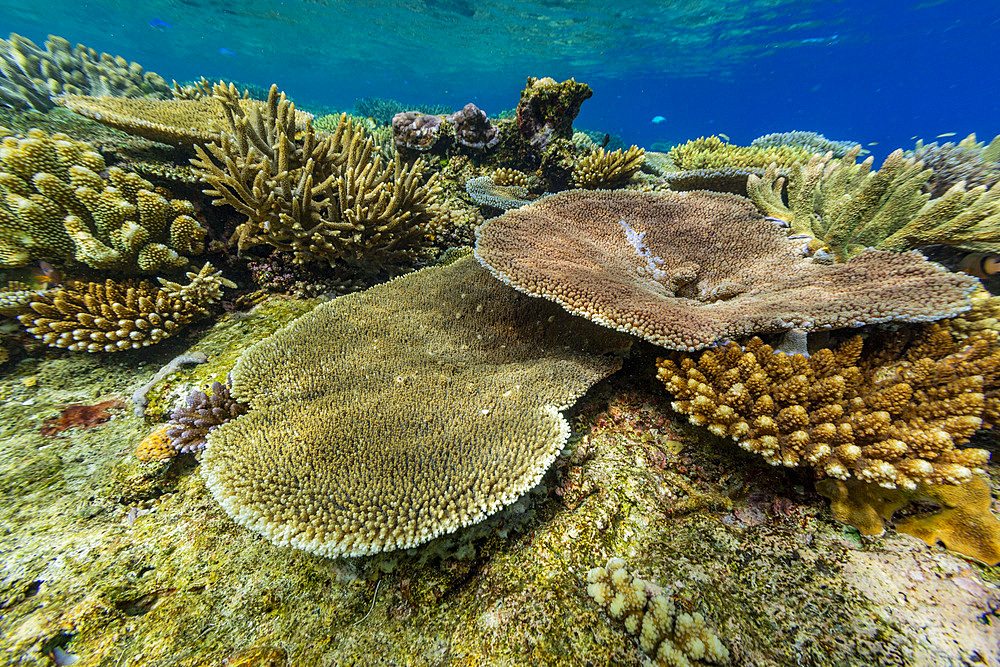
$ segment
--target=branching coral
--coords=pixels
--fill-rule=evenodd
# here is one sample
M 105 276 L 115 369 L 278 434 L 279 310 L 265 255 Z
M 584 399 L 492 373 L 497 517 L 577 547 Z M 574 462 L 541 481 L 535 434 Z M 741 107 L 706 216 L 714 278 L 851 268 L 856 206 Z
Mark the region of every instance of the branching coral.
M 948 142 L 940 146 L 935 142 L 928 145 L 920 145 L 912 154 L 913 158 L 920 161 L 934 172 L 922 188 L 933 198 L 940 197 L 958 183 L 963 182 L 967 190 L 981 185 L 990 188 L 1000 180 L 1000 154 L 1000 135 L 987 148 L 977 141 L 974 133 L 956 144 Z
M 6 137 L 0 147 L 0 190 L 5 198 L 0 203 L 0 266 L 24 266 L 34 260 L 75 261 L 97 269 L 110 269 L 130 273 L 148 273 L 177 270 L 188 265 L 188 256 L 202 252 L 205 231 L 192 216 L 194 209 L 190 202 L 167 198 L 138 175 L 115 168 L 107 169 L 103 158 L 88 145 L 60 134 L 50 136 L 39 130 L 30 130 L 26 138 Z
M 227 383 L 213 382 L 207 395 L 204 391 L 195 391 L 187 397 L 184 405 L 171 411 L 169 426 L 165 432 L 171 448 L 179 453 L 190 453 L 202 451 L 207 443 L 206 438 L 213 429 L 247 412 L 247 404 L 234 399 L 230 393 L 231 383 L 227 378 Z
M 962 183 L 956 184 L 939 198 L 931 199 L 924 189 L 932 172 L 898 150 L 887 157 L 881 169 L 872 173 L 872 157 L 856 165 L 859 147 L 854 147 L 841 161 L 832 161 L 830 154 L 810 158 L 808 162 L 794 165 L 789 169 L 787 180 L 787 206 L 782 200 L 780 191 L 786 181 L 772 165 L 761 177 L 749 177 L 748 195 L 763 213 L 790 222 L 792 234 L 809 234 L 830 248 L 836 261 L 844 261 L 867 247 L 896 251 L 908 250 L 935 244 L 953 245 L 970 250 L 1000 252 L 1000 183 L 987 190 L 983 185 L 967 190 Z
M 210 188 L 205 193 L 216 198 L 215 205 L 229 204 L 248 219 L 237 230 L 239 250 L 265 243 L 292 253 L 300 263 L 322 261 L 332 264 L 341 259 L 392 262 L 402 259 L 423 239 L 430 216 L 428 207 L 436 191 L 434 175 L 425 180 L 425 165 L 420 159 L 406 167 L 398 156 L 386 166 L 361 128 L 343 116 L 335 132 L 320 139 L 308 121 L 298 137 L 294 105 L 273 86 L 266 104 L 243 109 L 236 88 L 217 84 L 214 94 L 227 113 L 227 127 L 217 144 L 195 148 L 199 158 L 192 162 Z
M 18 316 L 27 331 L 48 345 L 77 351 L 112 352 L 143 347 L 157 343 L 171 335 L 187 324 L 209 314 L 209 307 L 221 298 L 223 287 L 236 287 L 234 283 L 223 277 L 207 262 L 198 273 L 188 272 L 189 283 L 185 285 L 160 279 L 162 287 L 158 288 L 148 281 L 134 282 L 74 283 L 65 287 L 38 293 L 38 299 L 29 303 L 33 312 Z
M 327 302 L 244 353 L 232 371 L 234 398 L 250 403 L 249 412 L 211 431 L 201 465 L 209 489 L 232 518 L 275 542 L 331 557 L 361 555 L 411 547 L 478 521 L 508 505 L 537 484 L 568 438 L 570 428 L 558 411 L 570 405 L 594 383 L 619 368 L 621 361 L 611 353 L 628 346 L 627 338 L 570 316 L 547 302 L 525 297 L 496 281 L 469 256 L 444 266 L 421 270 L 361 292 Z
M 703 615 L 698 612 L 689 613 L 678 608 L 673 599 L 658 588 L 635 576 L 625 568 L 625 560 L 611 557 L 605 567 L 592 568 L 587 575 L 587 594 L 614 619 L 622 621 L 630 634 L 638 635 L 641 648 L 656 660 L 655 664 L 665 667 L 692 667 L 694 663 L 726 664 L 729 660 L 729 653 L 714 631 L 709 628 Z
M 731 144 L 714 135 L 707 137 L 702 137 L 674 147 L 669 151 L 668 155 L 678 169 L 684 171 L 702 169 L 745 168 L 765 168 L 772 163 L 782 166 L 788 166 L 807 159 L 812 152 L 804 148 L 790 145 L 773 145 L 743 147 Z
M 969 308 L 968 295 L 978 283 L 971 277 L 947 272 L 916 253 L 868 252 L 843 265 L 824 266 L 802 256 L 799 246 L 740 197 L 711 193 L 643 193 L 626 190 L 592 192 L 577 190 L 557 194 L 486 221 L 477 230 L 476 255 L 497 277 L 521 291 L 558 302 L 569 311 L 672 349 L 696 350 L 721 340 L 759 333 L 841 328 L 888 321 L 927 321 L 951 316 Z
M 987 450 L 959 449 L 979 427 L 994 425 L 1000 416 L 1000 350 L 995 332 L 980 333 L 958 343 L 945 325 L 930 325 L 911 335 L 908 329 L 876 333 L 865 342 L 857 335 L 833 349 L 821 349 L 809 358 L 777 352 L 756 337 L 744 348 L 733 342 L 695 357 L 686 355 L 660 360 L 658 376 L 676 399 L 672 407 L 717 435 L 731 437 L 743 448 L 761 455 L 773 465 L 814 467 L 820 475 L 845 480 L 852 477 L 889 488 L 968 483 L 989 459 Z
M 50 35 L 43 51 L 28 39 L 12 33 L 8 40 L 0 40 L 0 103 L 17 108 L 31 107 L 45 112 L 53 106 L 52 97 L 62 94 L 87 94 L 122 97 L 170 97 L 170 89 L 165 80 L 155 73 L 145 72 L 139 64 L 90 49 L 78 44 L 74 49 L 66 39 Z
M 611 152 L 606 152 L 603 148 L 599 148 L 584 158 L 574 167 L 572 175 L 573 184 L 577 187 L 589 189 L 600 189 L 617 187 L 625 183 L 643 165 L 645 150 L 632 145 L 624 154 L 621 149 Z

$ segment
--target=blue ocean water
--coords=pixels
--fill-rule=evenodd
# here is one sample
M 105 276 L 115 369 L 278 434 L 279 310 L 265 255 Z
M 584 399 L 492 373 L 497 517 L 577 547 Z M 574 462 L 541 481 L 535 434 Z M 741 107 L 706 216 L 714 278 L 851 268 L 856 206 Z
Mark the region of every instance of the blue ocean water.
M 160 0 L 140 2 L 53 0 L 47 3 L 0 1 L 0 35 L 15 31 L 41 44 L 49 33 L 138 62 L 168 79 L 226 78 L 265 85 L 276 83 L 296 100 L 347 109 L 360 97 L 387 97 L 410 103 L 437 103 L 458 108 L 470 100 L 491 114 L 515 106 L 526 76 L 574 77 L 593 86 L 595 96 L 585 104 L 576 125 L 620 135 L 628 143 L 676 142 L 703 135 L 725 132 L 735 143 L 746 143 L 763 133 L 796 129 L 820 131 L 830 138 L 857 140 L 878 154 L 950 131 L 961 137 L 973 131 L 988 139 L 1000 132 L 1000 79 L 992 74 L 992 58 L 1000 41 L 1000 2 L 989 0 L 864 1 L 708 0 L 638 3 L 589 0 L 451 0 L 363 1 L 307 0 L 228 2 L 213 0 Z

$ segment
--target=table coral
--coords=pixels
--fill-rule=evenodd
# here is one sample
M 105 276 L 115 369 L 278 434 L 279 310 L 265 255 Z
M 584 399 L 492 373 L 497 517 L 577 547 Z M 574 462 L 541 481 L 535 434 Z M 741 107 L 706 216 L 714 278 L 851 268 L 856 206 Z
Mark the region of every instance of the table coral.
M 805 150 L 810 154 L 818 153 L 823 154 L 831 152 L 834 157 L 842 157 L 851 149 L 860 143 L 856 141 L 840 140 L 830 140 L 821 134 L 810 131 L 791 131 L 780 133 L 772 133 L 764 135 L 753 140 L 749 146 L 757 148 L 790 146 Z
M 623 184 L 641 168 L 644 160 L 645 150 L 632 145 L 625 153 L 620 149 L 612 152 L 599 148 L 576 164 L 573 170 L 572 176 L 573 184 L 577 187 L 589 189 L 601 189 L 617 187 Z
M 841 328 L 888 321 L 930 321 L 954 315 L 969 308 L 968 295 L 978 283 L 969 276 L 950 273 L 919 255 L 871 251 L 843 265 L 824 266 L 801 256 L 801 248 L 780 229 L 762 217 L 747 200 L 731 195 L 702 192 L 691 193 L 576 190 L 557 194 L 489 220 L 477 229 L 476 255 L 499 279 L 526 293 L 556 301 L 571 312 L 671 349 L 696 350 L 725 339 L 762 333 Z
M 788 166 L 807 159 L 813 152 L 805 148 L 786 144 L 743 147 L 728 143 L 717 136 L 713 135 L 708 137 L 702 137 L 674 147 L 667 153 L 679 170 L 715 169 L 730 168 L 765 168 L 772 163 L 782 166 Z
M 644 651 L 655 659 L 655 664 L 664 667 L 693 667 L 694 663 L 725 664 L 729 662 L 729 651 L 722 643 L 715 632 L 709 628 L 703 615 L 698 612 L 688 613 L 679 609 L 671 597 L 627 570 L 623 559 L 613 556 L 604 567 L 593 568 L 587 574 L 587 594 L 614 619 L 622 621 L 630 634 L 639 636 L 639 644 Z
M 466 181 L 466 191 L 476 203 L 506 211 L 518 208 L 529 204 L 537 198 L 532 196 L 524 185 L 519 183 L 516 178 L 512 178 L 509 184 L 502 185 L 495 181 L 495 177 L 487 175 L 471 178 Z M 502 174 L 500 178 L 507 178 L 506 174 Z
M 7 40 L 0 40 L 0 103 L 17 108 L 32 108 L 46 112 L 53 107 L 52 97 L 62 94 L 90 94 L 123 97 L 144 97 L 165 98 L 170 96 L 170 89 L 165 80 L 156 73 L 144 71 L 138 63 L 126 61 L 123 57 L 97 52 L 78 43 L 74 48 L 64 38 L 49 35 L 44 51 L 24 36 L 11 34 Z
M 567 440 L 570 428 L 560 413 L 593 384 L 617 369 L 621 362 L 613 353 L 629 346 L 628 338 L 568 315 L 548 302 L 525 297 L 495 280 L 469 255 L 444 267 L 425 269 L 322 305 L 243 354 L 232 371 L 233 397 L 250 403 L 249 412 L 211 431 L 201 463 L 208 488 L 231 517 L 275 542 L 330 557 L 362 555 L 415 546 L 492 515 L 536 485 Z
M 210 314 L 209 307 L 221 298 L 222 287 L 235 287 L 234 283 L 222 277 L 209 262 L 198 273 L 188 272 L 189 283 L 184 285 L 160 279 L 162 286 L 157 288 L 148 280 L 117 282 L 109 279 L 102 283 L 73 283 L 67 286 L 38 293 L 37 300 L 30 302 L 31 313 L 19 315 L 19 319 L 28 332 L 48 345 L 77 351 L 112 352 L 149 346 L 169 337 L 189 323 Z
M 787 178 L 779 175 L 775 167 L 769 167 L 761 177 L 751 176 L 748 182 L 748 195 L 763 213 L 789 222 L 793 234 L 810 234 L 828 247 L 836 261 L 845 261 L 868 247 L 896 251 L 903 251 L 935 244 L 952 245 L 972 251 L 1000 252 L 1000 183 L 988 189 L 982 185 L 967 189 L 963 183 L 956 183 L 940 197 L 932 199 L 925 189 L 932 174 L 920 161 L 905 157 L 900 149 L 888 156 L 879 170 L 873 172 L 871 156 L 858 165 L 856 161 L 860 147 L 855 147 L 841 160 L 833 162 L 831 154 L 816 156 L 789 168 Z M 782 200 L 781 189 L 787 187 L 787 204 Z
M 431 218 L 429 207 L 436 192 L 435 175 L 425 178 L 426 165 L 421 159 L 405 166 L 398 155 L 386 165 L 363 129 L 344 115 L 334 133 L 319 137 L 308 121 L 300 132 L 294 105 L 273 85 L 267 103 L 244 110 L 235 87 L 218 84 L 213 91 L 227 111 L 227 124 L 218 143 L 195 147 L 198 158 L 192 162 L 210 188 L 205 191 L 217 205 L 230 204 L 247 219 L 236 231 L 240 251 L 263 243 L 293 253 L 299 263 L 325 262 L 331 265 L 340 260 L 374 264 L 398 262 L 408 257 L 424 238 Z
M 732 437 L 744 449 L 761 455 L 773 465 L 814 467 L 821 476 L 846 480 L 852 477 L 889 488 L 968 483 L 989 459 L 989 451 L 974 448 L 958 449 L 979 428 L 992 426 L 1000 416 L 1000 354 L 996 332 L 983 332 L 958 341 L 943 325 L 930 325 L 911 335 L 907 329 L 873 334 L 866 342 L 858 335 L 832 349 L 823 348 L 808 358 L 776 351 L 756 337 L 743 347 L 734 342 L 695 357 L 683 354 L 658 361 L 658 375 L 675 399 L 672 407 L 716 435 Z
M 107 169 L 104 159 L 88 144 L 75 141 L 62 134 L 49 135 L 39 130 L 30 130 L 24 138 L 7 136 L 0 147 L 0 188 L 6 196 L 0 204 L 0 266 L 24 266 L 35 260 L 75 261 L 93 268 L 132 273 L 149 273 L 175 271 L 188 265 L 188 256 L 202 253 L 205 231 L 195 219 L 193 206 L 189 201 L 168 198 L 150 183 L 137 175 L 114 167 Z

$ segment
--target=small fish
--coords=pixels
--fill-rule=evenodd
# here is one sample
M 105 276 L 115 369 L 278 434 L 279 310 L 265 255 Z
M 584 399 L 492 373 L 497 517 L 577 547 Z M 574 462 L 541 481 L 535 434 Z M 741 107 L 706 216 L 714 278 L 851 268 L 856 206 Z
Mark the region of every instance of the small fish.
M 974 253 L 967 255 L 959 262 L 958 267 L 960 270 L 970 275 L 981 278 L 988 278 L 1000 272 L 1000 256 L 988 252 L 986 253 Z
M 718 136 L 724 140 L 724 141 L 729 142 L 731 138 L 727 135 L 723 133 L 718 133 L 717 137 Z
M 870 142 L 866 145 L 871 146 L 877 146 L 879 142 Z
M 918 135 L 915 135 L 911 137 L 910 140 L 916 140 L 918 137 Z
M 238 55 L 233 51 L 225 47 L 221 47 L 218 49 L 218 53 L 225 56 L 232 56 L 236 57 Z
M 155 18 L 149 21 L 149 26 L 154 29 L 164 31 L 172 29 L 172 25 L 160 19 Z
M 58 285 L 62 283 L 62 277 L 61 272 L 48 262 L 41 260 L 36 268 L 32 269 L 31 274 L 32 280 L 43 289 L 47 289 Z
M 947 132 L 937 135 L 936 134 L 936 138 L 945 138 L 949 137 L 956 136 L 957 132 Z
M 659 115 L 652 117 L 651 123 L 656 124 L 660 124 L 666 121 L 666 117 Z

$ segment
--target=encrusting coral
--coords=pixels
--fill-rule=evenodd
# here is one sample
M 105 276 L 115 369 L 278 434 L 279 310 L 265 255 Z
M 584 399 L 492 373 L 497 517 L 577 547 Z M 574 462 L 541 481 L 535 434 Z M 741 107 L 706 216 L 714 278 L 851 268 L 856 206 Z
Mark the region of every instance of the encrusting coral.
M 122 97 L 143 97 L 166 98 L 170 96 L 170 88 L 164 79 L 155 73 L 146 71 L 137 63 L 127 61 L 121 57 L 98 52 L 78 44 L 73 48 L 67 40 L 50 34 L 43 50 L 23 36 L 11 34 L 7 40 L 0 40 L 0 104 L 20 108 L 33 108 L 43 112 L 52 109 L 54 97 L 61 94 L 87 94 Z
M 645 150 L 632 146 L 623 153 L 621 149 L 610 152 L 606 152 L 603 148 L 599 148 L 576 164 L 572 173 L 573 184 L 577 187 L 589 189 L 613 188 L 622 185 L 641 168 L 644 160 Z
M 627 337 L 570 316 L 548 302 L 523 296 L 495 280 L 470 256 L 444 266 L 424 269 L 361 292 L 329 301 L 243 353 L 232 372 L 232 396 L 251 405 L 249 412 L 211 431 L 201 462 L 208 488 L 232 518 L 276 543 L 327 556 L 354 556 L 412 547 L 479 521 L 505 507 L 537 484 L 569 437 L 569 426 L 560 413 L 596 382 L 622 365 L 615 353 L 629 346 Z
M 231 394 L 231 384 L 228 378 L 225 384 L 216 381 L 210 386 L 208 395 L 203 391 L 195 391 L 186 398 L 184 404 L 170 412 L 169 425 L 165 433 L 169 441 L 169 446 L 178 453 L 192 453 L 202 451 L 208 443 L 206 439 L 211 430 L 247 412 L 247 404 L 234 399 Z
M 695 664 L 728 664 L 729 652 L 713 630 L 709 628 L 703 615 L 698 612 L 689 613 L 679 608 L 672 598 L 657 587 L 629 572 L 623 559 L 612 557 L 605 566 L 593 568 L 587 574 L 587 594 L 613 618 L 623 622 L 627 631 L 633 635 L 638 635 L 641 648 L 654 659 L 656 665 L 664 667 L 691 667 Z
M 75 141 L 62 134 L 49 135 L 34 128 L 23 138 L 7 136 L 0 147 L 0 191 L 4 196 L 0 204 L 0 266 L 24 266 L 35 260 L 75 261 L 93 268 L 132 273 L 147 273 L 176 271 L 188 265 L 188 256 L 202 253 L 205 231 L 193 217 L 194 207 L 189 201 L 166 198 L 150 183 L 137 175 L 114 167 L 107 169 L 104 160 L 89 144 Z
M 294 105 L 273 85 L 266 103 L 245 110 L 235 87 L 217 84 L 213 92 L 226 111 L 228 121 L 218 143 L 195 147 L 198 157 L 193 163 L 217 205 L 229 204 L 248 219 L 237 230 L 239 250 L 265 243 L 292 253 L 299 263 L 365 260 L 370 263 L 396 262 L 407 257 L 424 238 L 431 216 L 428 208 L 436 192 L 435 175 L 425 178 L 426 165 L 421 159 L 405 166 L 399 156 L 386 165 L 361 127 L 343 115 L 335 133 L 318 137 L 308 120 L 299 132 Z
M 29 304 L 33 312 L 20 315 L 19 319 L 29 333 L 48 345 L 76 351 L 112 352 L 143 347 L 157 343 L 171 335 L 187 324 L 209 314 L 209 307 L 221 299 L 223 287 L 237 287 L 207 263 L 198 273 L 186 273 L 190 283 L 183 285 L 160 278 L 161 287 L 156 287 L 149 280 L 118 282 L 109 279 L 103 283 L 73 283 L 64 287 L 37 293 L 37 299 Z
M 788 166 L 807 159 L 813 152 L 803 147 L 784 144 L 743 147 L 728 143 L 713 135 L 708 137 L 702 137 L 674 147 L 667 153 L 679 170 L 715 169 L 730 168 L 765 168 L 772 163 L 782 166 Z
M 731 438 L 746 450 L 762 455 L 772 465 L 815 467 L 819 475 L 844 480 L 852 478 L 890 488 L 916 489 L 917 485 L 965 484 L 987 463 L 989 451 L 974 448 L 958 449 L 977 429 L 992 426 L 1000 416 L 1000 352 L 996 332 L 983 332 L 957 341 L 946 325 L 934 324 L 913 332 L 905 327 L 893 332 L 873 332 L 866 342 L 858 335 L 832 349 L 824 348 L 808 357 L 777 352 L 756 337 L 743 347 L 734 342 L 695 357 L 683 354 L 658 361 L 658 376 L 676 400 L 671 404 L 694 424 L 707 427 L 714 434 Z
M 671 349 L 696 350 L 724 339 L 763 333 L 842 328 L 889 321 L 930 321 L 951 316 L 969 308 L 968 296 L 978 283 L 969 276 L 950 273 L 916 253 L 868 252 L 845 264 L 827 266 L 802 257 L 800 247 L 779 228 L 762 217 L 748 200 L 728 194 L 574 190 L 549 196 L 543 200 L 485 221 L 476 231 L 476 257 L 499 278 L 522 292 L 556 301 L 571 312 Z
M 831 154 L 813 156 L 805 163 L 798 163 L 789 168 L 787 178 L 779 175 L 774 166 L 769 167 L 761 177 L 751 176 L 748 182 L 748 197 L 767 215 L 782 219 L 790 224 L 792 234 L 813 236 L 831 251 L 836 261 L 845 261 L 867 247 L 895 251 L 909 250 L 936 244 L 951 245 L 974 251 L 1000 252 L 1000 183 L 988 188 L 982 185 L 968 189 L 960 181 L 935 200 L 924 190 L 933 171 L 898 150 L 888 156 L 880 169 L 873 173 L 871 156 L 859 164 L 855 163 L 860 147 L 855 147 L 841 160 L 833 162 Z M 787 186 L 787 205 L 782 201 L 781 190 Z

